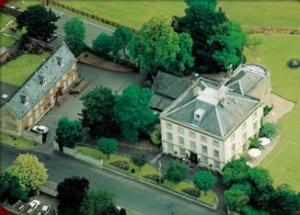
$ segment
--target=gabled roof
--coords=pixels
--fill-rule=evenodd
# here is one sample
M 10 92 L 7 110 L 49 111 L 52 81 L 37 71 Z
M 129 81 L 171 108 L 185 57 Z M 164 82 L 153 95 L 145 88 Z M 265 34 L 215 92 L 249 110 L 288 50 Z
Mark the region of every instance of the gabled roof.
M 152 88 L 153 95 L 151 101 L 151 107 L 158 110 L 163 110 L 167 107 L 186 90 L 192 83 L 192 81 L 183 79 L 170 74 L 169 74 L 162 72 L 158 72 L 158 73 L 155 78 Z
M 260 104 L 260 100 L 249 96 L 245 96 L 232 92 L 226 87 L 207 86 L 203 88 L 203 84 L 201 84 L 199 78 L 199 82 L 195 84 L 187 90 L 184 97 L 180 98 L 174 102 L 173 106 L 165 111 L 162 116 L 176 121 L 187 126 L 191 126 L 200 131 L 221 138 L 225 137 L 247 118 L 249 114 L 257 108 Z M 201 120 L 195 120 L 195 112 L 200 109 L 204 112 Z
M 39 102 L 46 92 L 50 90 L 65 73 L 77 60 L 64 42 L 34 73 L 14 95 L 11 99 L 7 104 L 16 114 L 18 118 L 21 118 L 29 111 Z
M 267 77 L 267 73 L 266 69 L 258 65 L 250 64 L 244 64 L 237 68 L 237 69 L 234 73 L 233 77 L 228 81 L 226 85 L 237 93 L 242 94 L 247 94 L 258 85 L 258 83 Z

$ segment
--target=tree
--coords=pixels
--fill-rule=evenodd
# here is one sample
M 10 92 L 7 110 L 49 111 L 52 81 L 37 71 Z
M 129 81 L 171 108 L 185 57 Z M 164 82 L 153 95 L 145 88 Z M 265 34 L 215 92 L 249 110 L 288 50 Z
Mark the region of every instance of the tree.
M 57 27 L 56 28 L 55 22 L 59 19 L 52 10 L 48 10 L 44 7 L 41 5 L 32 5 L 34 6 L 29 6 L 26 10 L 18 15 L 16 19 L 17 24 L 17 28 L 20 29 L 26 28 L 26 35 L 39 39 L 46 41 L 48 39 L 53 35 Z
M 92 189 L 88 191 L 86 196 L 83 201 L 81 205 L 80 212 L 80 214 L 85 215 L 100 215 L 98 214 L 105 215 L 113 215 L 113 214 L 117 215 L 116 211 L 116 207 L 114 201 L 114 195 L 106 191 L 102 190 L 95 188 L 97 189 Z
M 199 171 L 194 175 L 193 180 L 194 185 L 200 190 L 203 190 L 205 193 L 206 196 L 208 190 L 212 189 L 215 184 L 217 180 L 217 179 L 211 172 L 207 171 Z
M 129 51 L 131 58 L 137 60 L 141 71 L 152 74 L 156 72 L 157 69 L 161 69 L 170 73 L 181 74 L 186 67 L 192 66 L 193 60 L 192 54 L 190 48 L 192 41 L 189 35 L 183 35 L 181 36 L 175 32 L 165 19 L 155 17 L 157 18 L 153 18 L 142 26 L 139 36 L 134 37 L 131 41 L 129 45 Z M 174 68 L 178 69 L 178 71 L 173 71 Z M 179 62 L 179 67 L 175 64 Z
M 123 57 L 125 57 L 125 59 L 128 59 L 127 51 L 128 45 L 130 41 L 132 38 L 133 34 L 130 30 L 130 29 L 124 26 L 123 26 L 116 28 L 116 29 L 113 35 L 113 54 L 116 60 L 119 60 L 120 56 L 119 55 L 120 50 L 122 50 Z
M 248 195 L 244 192 L 238 189 L 232 189 L 232 188 L 230 189 L 225 191 L 224 194 L 224 201 L 227 206 L 231 211 L 240 212 L 249 201 L 250 200 Z
M 89 133 L 94 137 L 104 136 L 108 137 L 116 133 L 117 128 L 115 123 L 113 110 L 115 105 L 115 96 L 109 88 L 104 87 L 100 86 L 102 87 L 97 87 L 93 89 L 81 98 L 84 107 L 82 111 L 82 118 L 83 116 L 82 122 L 83 126 L 87 126 L 89 129 Z
M 113 37 L 105 33 L 101 33 L 101 34 L 97 36 L 97 37 L 92 43 L 93 49 L 95 53 L 99 55 L 108 56 L 113 50 Z
M 221 9 L 217 10 L 217 5 L 216 1 L 206 0 L 197 1 L 195 0 L 187 0 L 188 7 L 185 11 L 185 16 L 179 18 L 175 17 L 172 25 L 177 32 L 185 32 L 190 34 L 193 39 L 193 54 L 196 60 L 195 64 L 198 68 L 200 72 L 206 72 L 208 71 L 213 72 L 224 71 L 231 65 L 235 68 L 242 60 L 242 54 L 243 48 L 246 43 L 246 33 L 236 24 L 231 23 Z
M 160 129 L 155 129 L 150 135 L 151 142 L 155 145 L 159 145 L 163 144 L 161 142 L 161 133 Z
M 154 126 L 157 121 L 157 117 L 152 110 L 149 105 L 151 97 L 151 91 L 146 88 L 142 88 L 136 85 L 130 85 L 123 91 L 122 95 L 117 96 L 115 105 L 114 110 L 114 116 L 116 121 L 120 127 L 122 136 L 126 139 L 131 142 L 137 141 L 139 133 L 146 133 L 151 132 L 154 128 Z
M 109 159 L 110 155 L 111 154 L 117 151 L 118 146 L 118 142 L 114 139 L 110 138 L 105 138 L 103 137 L 97 141 L 97 145 L 100 150 L 105 154 L 106 154 L 108 159 Z
M 142 166 L 146 164 L 147 160 L 146 159 L 146 155 L 143 153 L 137 152 L 133 154 L 131 158 L 132 162 L 141 169 Z
M 4 196 L 9 195 L 14 199 L 20 199 L 23 201 L 27 201 L 27 200 L 29 196 L 29 189 L 24 186 L 21 185 L 19 180 L 18 177 L 15 176 L 10 173 L 11 172 L 5 171 L 3 175 L 1 176 L 0 181 L 0 196 Z
M 173 161 L 169 164 L 166 175 L 165 177 L 170 181 L 176 183 L 178 183 L 183 180 L 187 177 L 187 166 L 186 164 L 174 161 Z
M 268 208 L 263 208 L 266 210 L 271 214 L 274 215 L 285 215 L 296 214 L 296 213 L 300 208 L 300 194 L 298 194 L 291 189 L 288 185 L 281 185 L 275 190 L 271 193 L 270 198 L 268 204 Z
M 78 120 L 69 120 L 68 118 L 64 117 L 63 117 L 59 119 L 58 125 L 56 129 L 56 142 L 58 143 L 60 150 L 62 152 L 64 145 L 65 147 L 74 148 L 76 144 L 82 141 L 83 137 L 83 132 L 81 124 Z
M 70 49 L 74 54 L 76 56 L 80 55 L 85 49 L 86 47 L 86 45 L 84 41 L 85 37 L 85 29 L 83 21 L 78 18 L 73 18 L 69 20 L 64 24 L 64 29 L 66 36 L 65 40 L 67 44 Z
M 223 171 L 223 183 L 228 187 L 235 183 L 243 183 L 247 181 L 249 177 L 250 166 L 247 165 L 247 162 L 245 158 L 241 158 L 239 159 L 233 160 L 229 162 L 224 166 Z
M 21 185 L 31 190 L 37 190 L 39 186 L 46 182 L 48 178 L 47 170 L 42 162 L 40 162 L 38 158 L 34 155 L 28 154 L 20 154 L 16 159 L 12 165 L 8 168 L 9 173 L 14 176 L 16 176 L 19 180 Z
M 71 178 L 67 178 L 62 181 L 62 182 L 58 184 L 57 189 L 58 194 L 57 197 L 59 202 L 59 206 L 58 207 L 60 212 L 68 210 L 75 213 L 76 214 L 79 210 L 81 204 L 89 188 L 89 181 L 85 178 L 77 177 L 73 177 Z
M 269 213 L 265 211 L 261 210 L 258 210 L 252 207 L 253 206 L 246 205 L 242 210 L 242 214 L 247 215 L 269 215 Z
M 264 122 L 261 127 L 259 131 L 259 137 L 262 137 L 271 138 L 277 135 L 277 128 L 275 124 L 273 123 L 268 122 Z
M 256 168 L 251 168 L 249 172 L 249 178 L 250 180 L 257 190 L 264 192 L 264 191 L 268 190 L 269 187 L 272 187 L 272 179 L 268 171 L 260 167 L 254 167 Z

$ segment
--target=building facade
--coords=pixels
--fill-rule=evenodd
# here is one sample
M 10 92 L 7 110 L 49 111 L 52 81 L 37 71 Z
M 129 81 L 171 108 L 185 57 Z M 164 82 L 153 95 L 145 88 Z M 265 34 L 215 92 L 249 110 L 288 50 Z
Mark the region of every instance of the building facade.
M 237 73 L 231 77 L 237 80 L 228 79 L 221 85 L 210 80 L 201 78 L 196 81 L 166 109 L 160 114 L 162 144 L 163 152 L 167 154 L 188 160 L 201 166 L 205 166 L 217 170 L 221 170 L 226 163 L 232 159 L 240 157 L 248 148 L 249 142 L 249 138 L 254 137 L 259 131 L 263 114 L 263 106 L 264 102 L 260 97 L 266 97 L 270 91 L 264 81 L 268 82 L 268 77 L 264 78 L 263 76 L 253 78 L 253 74 L 236 77 Z M 237 81 L 239 86 L 244 92 L 239 89 L 235 89 Z M 247 78 L 242 81 L 241 78 Z
M 36 124 L 56 103 L 59 96 L 63 95 L 72 84 L 78 78 L 76 59 L 67 46 L 63 44 L 44 62 L 13 96 L 0 110 L 1 118 L 1 130 L 14 135 L 22 135 L 22 131 L 26 130 Z

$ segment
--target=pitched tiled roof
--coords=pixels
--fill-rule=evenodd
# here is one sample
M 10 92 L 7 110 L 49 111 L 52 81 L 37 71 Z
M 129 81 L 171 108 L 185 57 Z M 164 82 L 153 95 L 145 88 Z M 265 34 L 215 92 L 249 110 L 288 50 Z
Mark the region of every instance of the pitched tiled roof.
M 57 83 L 65 73 L 77 60 L 64 42 L 34 73 L 27 81 L 14 95 L 8 103 L 7 103 L 16 114 L 18 118 L 21 118 L 38 103 L 45 93 L 52 88 L 53 85 Z
M 173 75 L 162 72 L 158 72 L 158 73 L 155 78 L 152 88 L 153 95 L 151 101 L 151 107 L 158 110 L 163 110 L 168 106 L 186 90 L 192 83 L 192 81 L 182 79 Z
M 222 138 L 229 134 L 232 130 L 245 120 L 248 115 L 260 105 L 260 100 L 247 96 L 245 96 L 229 91 L 227 87 L 220 88 L 211 86 L 201 87 L 200 82 L 194 84 L 193 87 L 189 88 L 186 94 L 187 95 L 180 99 L 186 102 L 176 101 L 175 105 L 164 113 L 161 115 L 163 116 L 195 128 L 203 132 L 217 136 Z M 195 112 L 200 109 L 203 114 L 201 120 L 195 120 Z M 189 97 L 188 101 L 185 97 Z

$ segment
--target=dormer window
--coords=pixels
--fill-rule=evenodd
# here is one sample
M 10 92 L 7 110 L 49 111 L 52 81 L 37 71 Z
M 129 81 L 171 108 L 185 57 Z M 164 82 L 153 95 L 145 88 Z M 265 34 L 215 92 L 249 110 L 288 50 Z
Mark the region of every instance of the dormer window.
M 44 76 L 40 75 L 39 74 L 38 79 L 40 84 L 44 86 L 46 83 L 46 78 Z
M 21 103 L 27 105 L 28 103 L 28 97 L 25 95 L 20 95 Z
M 57 63 L 59 66 L 63 66 L 63 58 L 59 57 L 56 57 Z
M 194 120 L 198 122 L 200 122 L 202 119 L 204 115 L 205 111 L 204 109 L 200 108 L 198 108 L 194 113 Z

